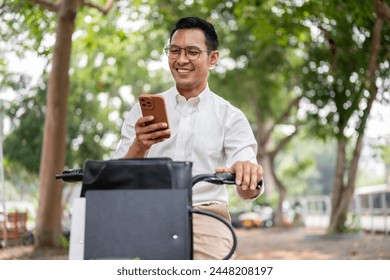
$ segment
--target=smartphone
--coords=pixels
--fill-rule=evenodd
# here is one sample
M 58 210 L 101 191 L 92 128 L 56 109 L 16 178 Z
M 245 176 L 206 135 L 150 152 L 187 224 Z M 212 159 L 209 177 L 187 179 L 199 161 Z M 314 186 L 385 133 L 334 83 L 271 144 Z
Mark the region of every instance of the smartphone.
M 139 101 L 142 113 L 143 116 L 147 116 L 151 115 L 154 116 L 154 120 L 150 123 L 158 123 L 163 122 L 167 123 L 168 127 L 163 129 L 168 129 L 169 125 L 166 107 L 165 101 L 163 96 L 154 94 L 146 94 L 144 93 L 139 95 Z M 167 138 L 171 137 L 169 136 L 171 135 L 165 135 L 162 137 Z

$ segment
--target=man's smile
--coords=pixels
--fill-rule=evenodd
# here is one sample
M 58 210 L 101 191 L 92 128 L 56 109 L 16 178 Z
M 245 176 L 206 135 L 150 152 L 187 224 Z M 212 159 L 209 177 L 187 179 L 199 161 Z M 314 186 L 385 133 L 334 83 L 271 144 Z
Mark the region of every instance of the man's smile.
M 175 67 L 176 71 L 183 74 L 193 72 L 191 71 L 195 71 L 193 69 L 185 68 L 180 68 L 176 67 L 176 69 Z

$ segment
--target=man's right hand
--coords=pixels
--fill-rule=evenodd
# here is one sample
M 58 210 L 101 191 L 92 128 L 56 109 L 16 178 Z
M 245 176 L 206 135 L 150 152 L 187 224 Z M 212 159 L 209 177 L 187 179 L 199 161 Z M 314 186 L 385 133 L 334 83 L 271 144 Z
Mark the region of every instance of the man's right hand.
M 166 140 L 166 136 L 170 134 L 170 129 L 167 128 L 168 125 L 165 123 L 160 123 L 152 124 L 151 122 L 155 118 L 152 116 L 144 116 L 139 118 L 135 125 L 136 136 L 133 143 L 130 147 L 125 157 L 128 158 L 143 158 L 152 145 Z

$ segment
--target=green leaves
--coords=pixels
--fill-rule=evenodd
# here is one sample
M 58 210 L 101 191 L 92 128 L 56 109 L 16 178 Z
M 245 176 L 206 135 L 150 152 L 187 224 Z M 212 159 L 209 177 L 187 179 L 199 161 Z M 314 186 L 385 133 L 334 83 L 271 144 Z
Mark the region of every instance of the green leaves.
M 351 134 L 346 132 L 346 128 L 359 129 L 359 119 L 362 115 L 363 105 L 367 100 L 367 89 L 365 81 L 367 77 L 371 35 L 373 28 L 373 22 L 371 16 L 374 12 L 372 4 L 365 4 L 372 12 L 358 8 L 354 2 L 353 6 L 350 2 L 324 2 L 320 13 L 310 19 L 312 28 L 315 32 L 308 49 L 308 56 L 306 60 L 306 73 L 303 77 L 303 84 L 306 95 L 312 106 L 317 107 L 317 113 L 309 115 L 315 117 L 312 122 L 317 133 L 326 136 L 344 137 Z M 323 130 L 327 126 L 333 127 L 336 129 Z

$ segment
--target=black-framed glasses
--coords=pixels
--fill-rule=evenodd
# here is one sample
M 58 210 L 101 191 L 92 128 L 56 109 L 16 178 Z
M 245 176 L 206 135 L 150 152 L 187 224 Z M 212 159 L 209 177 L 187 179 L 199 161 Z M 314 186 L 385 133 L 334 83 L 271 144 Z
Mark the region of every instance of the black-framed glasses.
M 191 46 L 183 48 L 181 48 L 175 45 L 169 45 L 164 48 L 165 52 L 170 59 L 175 59 L 179 57 L 181 53 L 181 50 L 184 50 L 186 56 L 190 61 L 197 60 L 200 56 L 201 53 L 204 52 L 210 53 L 212 51 L 208 49 L 207 50 L 203 50 L 195 46 Z

